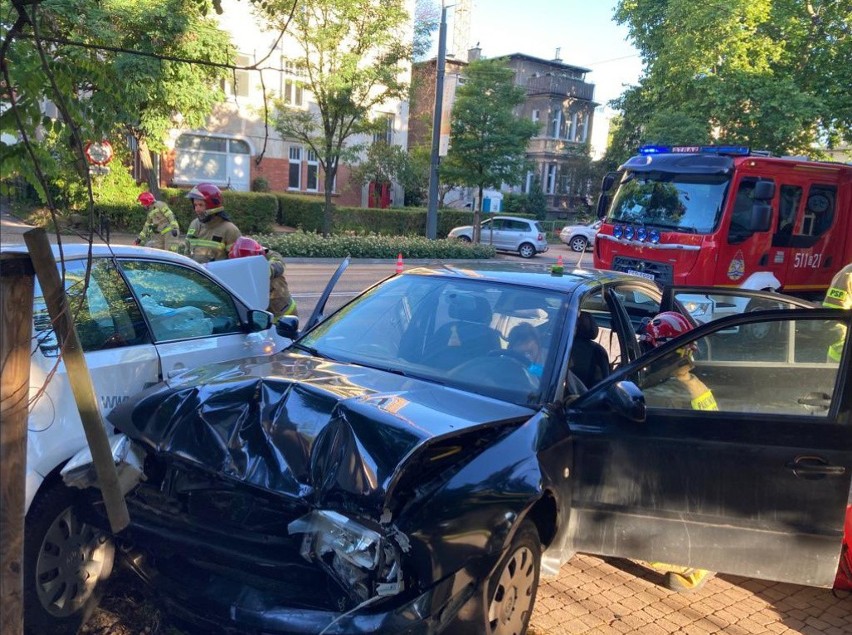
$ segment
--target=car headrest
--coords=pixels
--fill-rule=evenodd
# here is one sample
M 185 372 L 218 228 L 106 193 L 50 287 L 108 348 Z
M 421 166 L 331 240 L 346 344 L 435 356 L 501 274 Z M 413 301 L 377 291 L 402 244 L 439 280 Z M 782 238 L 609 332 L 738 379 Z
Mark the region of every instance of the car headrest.
M 576 335 L 578 339 L 593 340 L 598 336 L 599 329 L 597 324 L 591 314 L 581 310 L 577 318 Z
M 450 318 L 457 320 L 485 324 L 489 324 L 492 316 L 492 311 L 489 303 L 485 298 L 477 296 L 457 295 L 451 302 L 449 306 L 448 311 Z

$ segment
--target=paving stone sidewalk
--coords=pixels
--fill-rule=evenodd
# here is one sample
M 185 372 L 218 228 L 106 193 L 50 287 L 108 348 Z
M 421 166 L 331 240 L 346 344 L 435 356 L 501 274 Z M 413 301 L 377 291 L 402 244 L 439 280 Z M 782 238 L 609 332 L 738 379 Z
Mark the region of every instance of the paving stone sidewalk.
M 770 582 L 727 575 L 716 575 L 701 589 L 689 594 L 674 593 L 663 587 L 661 574 L 628 560 L 577 555 L 563 567 L 557 579 L 544 581 L 539 590 L 529 635 L 605 635 L 627 633 L 647 635 L 685 634 L 766 635 L 796 634 L 815 635 L 852 635 L 852 593 Z

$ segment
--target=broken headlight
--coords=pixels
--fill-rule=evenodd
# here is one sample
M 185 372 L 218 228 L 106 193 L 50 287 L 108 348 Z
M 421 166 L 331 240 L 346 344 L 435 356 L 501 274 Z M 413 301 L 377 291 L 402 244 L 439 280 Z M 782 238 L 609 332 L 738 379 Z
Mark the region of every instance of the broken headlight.
M 370 528 L 359 522 L 337 512 L 318 509 L 290 523 L 287 528 L 290 534 L 304 533 L 300 553 L 307 561 L 320 563 L 350 594 L 357 602 L 363 602 L 372 598 L 395 595 L 404 589 L 400 561 L 400 551 L 408 550 L 408 542 L 402 534 L 395 530 L 385 532 Z

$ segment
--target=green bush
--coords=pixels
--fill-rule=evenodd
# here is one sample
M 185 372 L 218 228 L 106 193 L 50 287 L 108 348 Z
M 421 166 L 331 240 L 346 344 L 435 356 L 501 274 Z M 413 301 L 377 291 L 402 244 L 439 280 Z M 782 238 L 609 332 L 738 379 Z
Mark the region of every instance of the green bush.
M 278 202 L 275 195 L 257 192 L 241 192 L 229 190 L 223 190 L 223 197 L 224 206 L 232 222 L 237 225 L 244 234 L 270 232 L 276 219 Z M 191 222 L 195 217 L 191 200 L 186 198 L 186 190 L 174 188 L 163 188 L 161 198 L 170 206 L 176 217 L 183 232 L 187 230 Z M 144 220 L 144 209 L 143 214 L 139 227 Z
M 348 235 L 335 235 L 325 239 L 319 234 L 300 231 L 283 235 L 260 235 L 254 236 L 258 241 L 287 257 L 342 258 L 348 255 L 354 258 L 394 259 L 401 253 L 404 259 L 486 259 L 495 257 L 495 249 L 489 245 L 474 245 L 450 239 L 430 240 L 420 236 L 386 236 L 373 234 L 364 236 Z
M 427 209 L 414 207 L 384 209 L 335 206 L 332 213 L 332 234 L 345 232 L 366 233 L 397 236 L 426 236 Z M 279 208 L 279 223 L 288 226 L 308 232 L 321 232 L 323 228 L 323 218 L 324 202 L 323 198 L 289 194 L 278 194 Z M 451 229 L 457 226 L 472 224 L 473 214 L 470 210 L 440 209 L 438 213 L 437 226 L 437 237 L 445 238 Z

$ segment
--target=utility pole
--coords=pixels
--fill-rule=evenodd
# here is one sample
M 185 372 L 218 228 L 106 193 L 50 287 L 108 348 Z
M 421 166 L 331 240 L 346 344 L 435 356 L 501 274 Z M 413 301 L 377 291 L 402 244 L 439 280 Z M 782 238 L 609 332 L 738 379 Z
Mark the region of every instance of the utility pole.
M 448 6 L 445 6 L 442 0 L 442 6 L 441 19 L 439 31 L 438 52 L 436 67 L 436 80 L 435 101 L 434 105 L 429 187 L 427 213 L 427 238 L 433 240 L 437 238 L 437 221 L 439 178 L 438 171 L 440 159 L 439 154 L 443 101 L 446 49 L 447 25 L 446 19 Z

